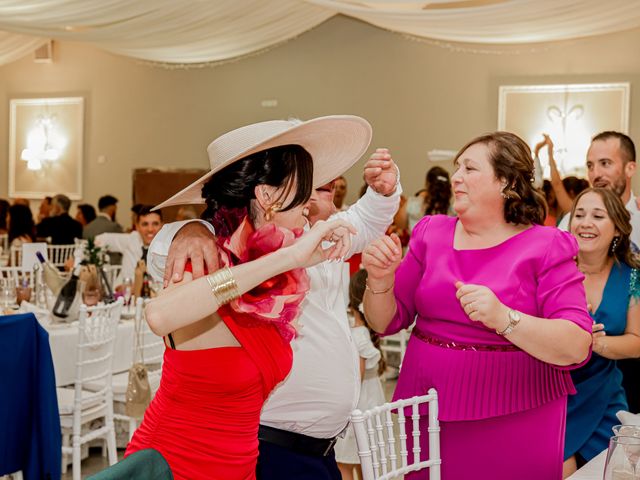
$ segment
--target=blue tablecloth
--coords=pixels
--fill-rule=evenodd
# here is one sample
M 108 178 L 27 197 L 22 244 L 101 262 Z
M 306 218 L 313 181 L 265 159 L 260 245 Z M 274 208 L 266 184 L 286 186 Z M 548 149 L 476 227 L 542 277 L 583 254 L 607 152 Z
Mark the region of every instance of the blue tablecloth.
M 0 316 L 0 475 L 22 470 L 24 480 L 55 480 L 61 478 L 61 428 L 56 393 L 54 369 L 49 345 L 48 334 L 39 324 L 32 313 Z

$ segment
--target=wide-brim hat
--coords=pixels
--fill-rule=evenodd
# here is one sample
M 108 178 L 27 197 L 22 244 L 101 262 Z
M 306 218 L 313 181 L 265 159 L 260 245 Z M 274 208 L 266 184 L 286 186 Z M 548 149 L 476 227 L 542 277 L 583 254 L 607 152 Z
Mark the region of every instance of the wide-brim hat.
M 202 187 L 213 175 L 234 162 L 251 154 L 274 147 L 292 144 L 299 145 L 309 152 L 313 160 L 313 185 L 315 189 L 341 175 L 360 159 L 369 146 L 372 135 L 371 125 L 361 117 L 349 115 L 332 115 L 304 121 L 298 120 L 272 120 L 248 125 L 226 133 L 214 140 L 207 148 L 211 170 L 190 185 L 155 207 L 157 209 L 173 205 L 206 203 L 202 193 Z

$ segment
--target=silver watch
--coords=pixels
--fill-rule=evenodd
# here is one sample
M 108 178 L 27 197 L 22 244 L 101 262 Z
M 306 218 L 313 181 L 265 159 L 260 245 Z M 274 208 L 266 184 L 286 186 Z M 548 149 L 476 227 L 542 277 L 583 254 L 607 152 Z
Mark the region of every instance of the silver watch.
M 518 325 L 521 320 L 521 316 L 519 312 L 513 309 L 509 309 L 508 313 L 509 323 L 506 328 L 500 331 L 496 330 L 497 335 L 505 336 L 511 333 L 516 326 Z

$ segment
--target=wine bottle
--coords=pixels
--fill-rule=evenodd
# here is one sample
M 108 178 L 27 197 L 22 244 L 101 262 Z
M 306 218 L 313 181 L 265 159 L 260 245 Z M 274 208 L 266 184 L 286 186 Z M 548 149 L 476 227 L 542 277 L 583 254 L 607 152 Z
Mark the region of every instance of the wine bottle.
M 143 282 L 141 292 L 141 297 L 144 298 L 150 298 L 151 296 L 150 282 L 148 274 L 145 272 L 143 276 Z
M 57 268 L 49 262 L 45 260 L 41 252 L 36 252 L 36 256 L 42 265 L 43 276 L 44 282 L 54 295 L 58 295 L 58 294 L 65 283 L 65 279 L 61 275 Z
M 68 317 L 69 310 L 76 296 L 78 284 L 79 275 L 81 267 L 79 264 L 74 270 L 71 277 L 60 290 L 53 308 L 53 315 L 63 318 Z

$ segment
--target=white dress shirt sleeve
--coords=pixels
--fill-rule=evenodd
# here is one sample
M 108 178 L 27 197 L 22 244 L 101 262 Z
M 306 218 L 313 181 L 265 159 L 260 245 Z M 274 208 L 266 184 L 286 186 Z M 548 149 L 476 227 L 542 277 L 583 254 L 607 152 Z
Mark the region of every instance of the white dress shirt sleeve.
M 166 262 L 170 246 L 175 236 L 182 227 L 191 222 L 198 222 L 205 226 L 215 235 L 215 231 L 211 223 L 198 219 L 188 219 L 190 220 L 179 221 L 163 225 L 160 231 L 157 233 L 149 247 L 147 271 L 155 281 L 160 281 L 163 279 Z
M 370 187 L 368 187 L 365 195 L 361 198 L 347 210 L 343 212 L 338 212 L 331 216 L 330 219 L 342 219 L 347 221 L 353 225 L 357 230 L 357 234 L 351 238 L 352 242 L 350 251 L 345 258 L 350 258 L 353 254 L 361 252 L 370 242 L 384 235 L 389 225 L 393 222 L 393 218 L 399 208 L 400 196 L 402 192 L 398 177 L 398 181 L 395 192 L 388 197 L 377 193 Z
M 102 247 L 107 247 L 111 251 L 120 253 L 124 253 L 125 250 L 127 250 L 131 242 L 130 235 L 132 234 L 124 233 L 103 233 L 95 236 L 95 245 Z

